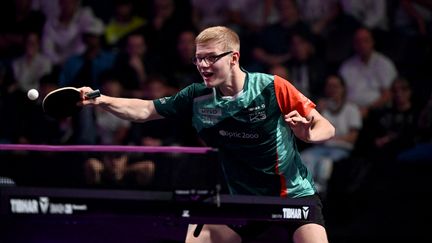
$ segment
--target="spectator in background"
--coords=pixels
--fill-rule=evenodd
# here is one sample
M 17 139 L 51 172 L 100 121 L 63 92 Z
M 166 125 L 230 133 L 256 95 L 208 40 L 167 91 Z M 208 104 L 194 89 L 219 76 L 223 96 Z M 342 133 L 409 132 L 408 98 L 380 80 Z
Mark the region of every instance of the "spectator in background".
M 361 131 L 362 139 L 360 144 L 363 154 L 377 162 L 386 161 L 393 161 L 399 152 L 413 146 L 415 142 L 415 134 L 418 118 L 418 112 L 412 104 L 412 92 L 410 84 L 406 79 L 399 77 L 392 82 L 390 90 L 391 98 L 391 106 L 379 109 L 374 109 L 368 118 L 365 122 L 364 130 Z
M 166 120 L 156 121 L 150 121 L 146 123 L 133 123 L 130 134 L 129 139 L 132 143 L 137 145 L 152 146 L 188 145 L 190 145 L 189 141 L 194 138 L 192 129 L 187 129 L 181 122 L 167 119 Z M 151 75 L 149 78 L 145 86 L 146 94 L 145 98 L 154 99 L 170 96 L 178 90 L 169 85 L 169 83 L 165 77 L 160 75 Z
M 38 33 L 34 32 L 30 32 L 26 35 L 25 42 L 25 53 L 21 56 L 17 58 L 12 61 L 12 67 L 14 72 L 14 76 L 18 86 L 22 91 L 27 91 L 33 88 L 38 90 L 40 79 L 45 75 L 49 74 L 52 70 L 52 65 L 49 59 L 42 55 L 40 51 L 40 37 Z
M 419 162 L 418 161 L 428 162 L 432 161 L 432 108 L 432 94 L 431 94 L 426 104 L 422 107 L 417 124 L 417 127 L 415 139 L 416 145 L 415 143 L 414 147 L 403 150 L 399 153 L 397 159 L 401 161 Z
M 39 11 L 32 10 L 32 0 L 15 0 L 13 1 L 1 1 L 0 6 L 0 58 L 9 59 L 14 58 L 23 53 L 24 49 L 26 36 L 28 32 L 32 32 L 41 33 L 45 20 L 45 16 Z
M 355 55 L 344 61 L 339 69 L 339 73 L 346 82 L 347 86 L 347 99 L 360 107 L 362 115 L 362 117 L 366 117 L 370 109 L 380 108 L 388 104 L 390 100 L 390 91 L 389 89 L 391 84 L 398 74 L 397 70 L 392 60 L 374 49 L 374 39 L 371 32 L 365 28 L 361 28 L 356 31 L 353 42 L 353 44 L 355 51 Z
M 242 60 L 243 66 L 247 66 L 251 64 L 253 60 L 252 55 L 252 51 L 254 47 L 254 41 L 257 37 L 257 34 L 266 26 L 276 23 L 278 19 L 278 12 L 276 8 L 274 0 L 238 0 L 236 1 L 227 1 L 226 5 L 227 9 L 227 21 L 226 25 L 235 30 L 239 35 L 240 39 L 242 42 Z
M 359 108 L 354 104 L 346 100 L 346 88 L 345 83 L 342 78 L 336 75 L 329 75 L 325 83 L 324 96 L 319 100 L 317 108 L 322 114 L 326 118 L 337 128 L 335 136 L 331 139 L 321 144 L 314 145 L 301 151 L 300 155 L 305 164 L 311 171 L 316 183 L 317 190 L 324 196 L 327 190 L 327 183 L 331 176 L 333 164 L 349 157 L 356 143 L 359 132 L 362 127 L 362 120 Z
M 31 0 L 32 4 L 32 8 L 34 11 L 38 11 L 42 13 L 45 16 L 46 20 L 57 19 L 60 13 L 60 7 L 59 0 Z
M 95 117 L 96 126 L 98 134 L 98 144 L 109 145 L 115 145 L 126 144 L 126 140 L 129 129 L 131 125 L 129 121 L 123 120 L 106 111 L 99 107 L 96 107 L 95 112 Z M 112 76 L 111 72 L 107 72 L 101 75 L 100 81 L 101 91 L 103 94 L 112 96 L 116 97 L 120 97 L 123 93 L 121 83 Z
M 93 157 L 86 160 L 84 164 L 84 176 L 86 185 L 95 186 L 105 188 L 139 188 L 148 185 L 153 179 L 155 168 L 155 164 L 151 161 L 147 160 L 139 161 L 133 161 L 128 154 L 122 153 L 103 153 L 102 158 Z
M 66 59 L 65 65 L 63 65 L 59 83 L 61 87 L 68 86 L 73 86 L 77 87 L 82 86 L 89 86 L 99 88 L 99 84 L 97 82 L 100 74 L 109 69 L 114 65 L 114 61 L 116 57 L 115 53 L 104 49 L 101 42 L 104 31 L 104 26 L 101 20 L 96 19 L 83 29 L 81 35 L 85 48 L 84 53 L 74 55 Z
M 290 76 L 288 70 L 284 65 L 278 64 L 276 65 L 274 65 L 269 68 L 269 73 L 275 75 L 279 76 L 287 80 L 290 80 Z
M 389 18 L 388 20 L 389 11 L 388 2 L 392 2 L 387 0 L 364 0 L 360 1 L 356 0 L 340 0 L 341 6 L 343 11 L 347 14 L 355 18 L 364 27 L 368 29 L 373 33 L 376 45 L 379 47 L 383 46 L 385 47 L 389 41 L 392 41 L 392 39 L 389 35 Z
M 55 145 L 62 144 L 70 144 L 70 138 L 72 130 L 71 123 L 71 119 L 67 118 L 62 120 L 54 119 L 46 115 L 43 111 L 42 104 L 43 98 L 50 92 L 58 88 L 58 71 L 54 71 L 41 77 L 38 89 L 40 94 L 38 99 L 34 101 L 28 101 L 24 104 L 26 110 L 23 115 L 24 116 L 22 129 L 20 129 L 21 133 L 21 141 L 30 144 L 51 144 Z
M 326 65 L 322 59 L 316 54 L 315 47 L 312 42 L 310 36 L 307 36 L 302 33 L 294 33 L 290 38 L 289 44 L 290 48 L 291 58 L 286 64 L 290 76 L 290 80 L 298 90 L 313 101 L 317 101 L 318 98 L 323 95 L 322 93 L 327 70 Z
M 213 0 L 191 0 L 192 11 L 193 17 L 192 19 L 194 24 L 199 31 L 207 27 L 226 24 L 228 21 L 228 5 L 230 1 L 224 0 L 215 1 Z
M 203 81 L 197 70 L 195 65 L 192 63 L 192 59 L 195 55 L 195 41 L 196 33 L 192 30 L 185 30 L 180 33 L 177 39 L 176 51 L 169 65 L 170 65 L 168 75 L 168 77 L 171 83 L 178 88 L 181 89 L 192 83 L 198 83 Z
M 260 30 L 264 27 L 271 24 L 275 23 L 277 20 L 277 14 L 276 7 L 273 0 L 239 0 L 235 1 L 227 1 L 228 15 L 228 21 L 227 25 L 239 32 L 242 35 L 249 33 L 255 33 Z
M 331 20 L 334 16 L 334 5 L 337 4 L 338 0 L 309 0 L 307 1 L 297 0 L 298 7 L 302 21 L 303 21 L 309 25 L 313 33 L 317 34 L 321 34 L 323 30 Z
M 152 14 L 149 19 L 149 23 L 146 27 L 145 34 L 148 46 L 155 54 L 159 59 L 170 60 L 176 48 L 177 37 L 182 30 L 194 28 L 190 14 L 184 14 L 184 9 L 179 8 L 180 4 L 179 1 L 169 0 L 154 0 L 152 7 Z
M 123 96 L 129 97 L 142 98 L 144 95 L 144 88 L 149 74 L 158 73 L 159 67 L 159 59 L 151 54 L 144 36 L 138 33 L 131 33 L 127 38 L 125 47 L 121 51 L 115 60 L 113 68 L 117 79 L 120 81 L 123 88 Z
M 386 0 L 364 0 L 360 1 L 356 0 L 340 0 L 341 5 L 344 12 L 352 16 L 358 20 L 365 27 L 372 30 L 381 30 L 388 31 L 387 5 Z
M 0 112 L 1 116 L 0 123 L 0 143 L 18 143 L 18 135 L 20 128 L 20 124 L 23 120 L 22 115 L 24 112 L 23 108 L 25 93 L 19 90 L 15 81 L 12 68 L 6 63 L 0 62 Z
M 313 30 L 315 34 L 319 35 L 319 39 L 322 43 L 323 55 L 328 67 L 332 72 L 336 72 L 342 62 L 349 58 L 353 51 L 352 42 L 355 32 L 362 24 L 353 17 L 343 12 L 342 8 L 339 2 L 335 2 L 330 9 L 325 19 L 317 23 L 317 29 Z
M 115 0 L 114 7 L 114 12 L 112 17 L 106 27 L 105 32 L 105 41 L 108 46 L 115 48 L 119 48 L 121 44 L 120 44 L 130 33 L 135 32 L 140 29 L 144 28 L 146 21 L 143 17 L 136 15 L 133 10 L 133 4 L 132 0 Z
M 276 0 L 276 8 L 279 14 L 279 18 L 277 22 L 263 28 L 257 35 L 257 41 L 252 51 L 252 56 L 253 60 L 249 69 L 260 71 L 266 71 L 270 66 L 287 62 L 291 58 L 289 43 L 289 39 L 293 33 L 303 33 L 310 34 L 310 28 L 305 22 L 301 21 L 297 5 L 295 0 Z
M 51 61 L 55 65 L 62 66 L 66 60 L 73 55 L 82 54 L 85 50 L 85 45 L 82 40 L 82 34 L 87 27 L 92 25 L 96 21 L 100 21 L 94 15 L 92 11 L 89 7 L 84 7 L 80 5 L 80 0 L 59 0 L 59 5 L 60 11 L 57 18 L 47 19 L 43 30 L 42 39 L 42 48 L 43 52 Z
M 396 32 L 408 36 L 427 36 L 432 34 L 432 2 L 425 0 L 399 0 L 394 13 L 393 20 L 391 24 Z
M 96 18 L 92 23 L 88 25 L 82 33 L 82 38 L 85 45 L 85 53 L 74 55 L 68 59 L 61 70 L 60 79 L 59 83 L 60 87 L 71 86 L 77 87 L 82 86 L 89 86 L 95 88 L 100 88 L 100 84 L 98 82 L 101 74 L 113 67 L 116 56 L 116 54 L 110 51 L 104 50 L 101 44 L 101 40 L 103 35 L 104 27 L 103 23 Z M 73 141 L 78 144 L 95 144 L 98 142 L 98 138 L 95 113 L 94 112 L 94 107 L 85 107 L 80 113 L 73 117 Z

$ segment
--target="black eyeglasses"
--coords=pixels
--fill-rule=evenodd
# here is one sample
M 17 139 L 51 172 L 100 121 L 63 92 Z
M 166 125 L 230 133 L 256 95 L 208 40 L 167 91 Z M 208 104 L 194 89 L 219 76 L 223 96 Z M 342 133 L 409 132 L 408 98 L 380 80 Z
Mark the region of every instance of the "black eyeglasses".
M 192 62 L 196 65 L 197 65 L 203 61 L 207 65 L 211 65 L 213 64 L 223 57 L 229 54 L 233 53 L 233 51 L 229 51 L 218 55 L 213 55 L 202 57 L 194 57 L 192 58 Z

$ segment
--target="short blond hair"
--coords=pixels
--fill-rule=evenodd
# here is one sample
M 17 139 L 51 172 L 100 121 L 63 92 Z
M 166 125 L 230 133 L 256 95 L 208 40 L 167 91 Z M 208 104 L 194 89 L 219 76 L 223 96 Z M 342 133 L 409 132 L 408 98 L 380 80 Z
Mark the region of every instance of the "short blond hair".
M 240 51 L 240 40 L 238 34 L 229 28 L 222 26 L 216 26 L 210 27 L 205 29 L 196 37 L 195 42 L 196 45 L 201 44 L 205 44 L 210 42 L 214 42 L 216 44 L 220 44 L 225 51 Z

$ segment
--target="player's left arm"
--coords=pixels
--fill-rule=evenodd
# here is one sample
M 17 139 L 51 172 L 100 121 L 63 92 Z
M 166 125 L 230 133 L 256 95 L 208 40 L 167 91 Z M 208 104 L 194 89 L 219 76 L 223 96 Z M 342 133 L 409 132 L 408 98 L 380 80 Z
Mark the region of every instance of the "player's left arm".
M 285 120 L 290 127 L 298 138 L 306 142 L 312 143 L 316 143 L 323 142 L 334 137 L 335 133 L 335 129 L 333 125 L 325 118 L 315 109 L 311 109 L 309 113 L 305 117 L 300 114 L 297 110 L 293 110 L 284 116 Z
M 325 141 L 335 136 L 335 127 L 315 109 L 316 105 L 295 88 L 290 82 L 278 76 L 274 76 L 274 80 L 276 99 L 281 111 L 284 115 L 284 119 L 298 138 L 306 142 L 317 143 Z

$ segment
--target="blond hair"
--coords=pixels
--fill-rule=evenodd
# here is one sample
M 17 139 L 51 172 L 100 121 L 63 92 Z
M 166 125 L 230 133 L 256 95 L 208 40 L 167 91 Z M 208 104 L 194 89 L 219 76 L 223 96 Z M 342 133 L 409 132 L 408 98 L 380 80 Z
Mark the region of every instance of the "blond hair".
M 220 44 L 225 51 L 240 51 L 240 40 L 238 35 L 232 30 L 226 27 L 222 26 L 216 26 L 210 27 L 205 29 L 196 37 L 195 42 L 196 45 L 201 44 L 206 44 L 212 42 L 216 44 Z

